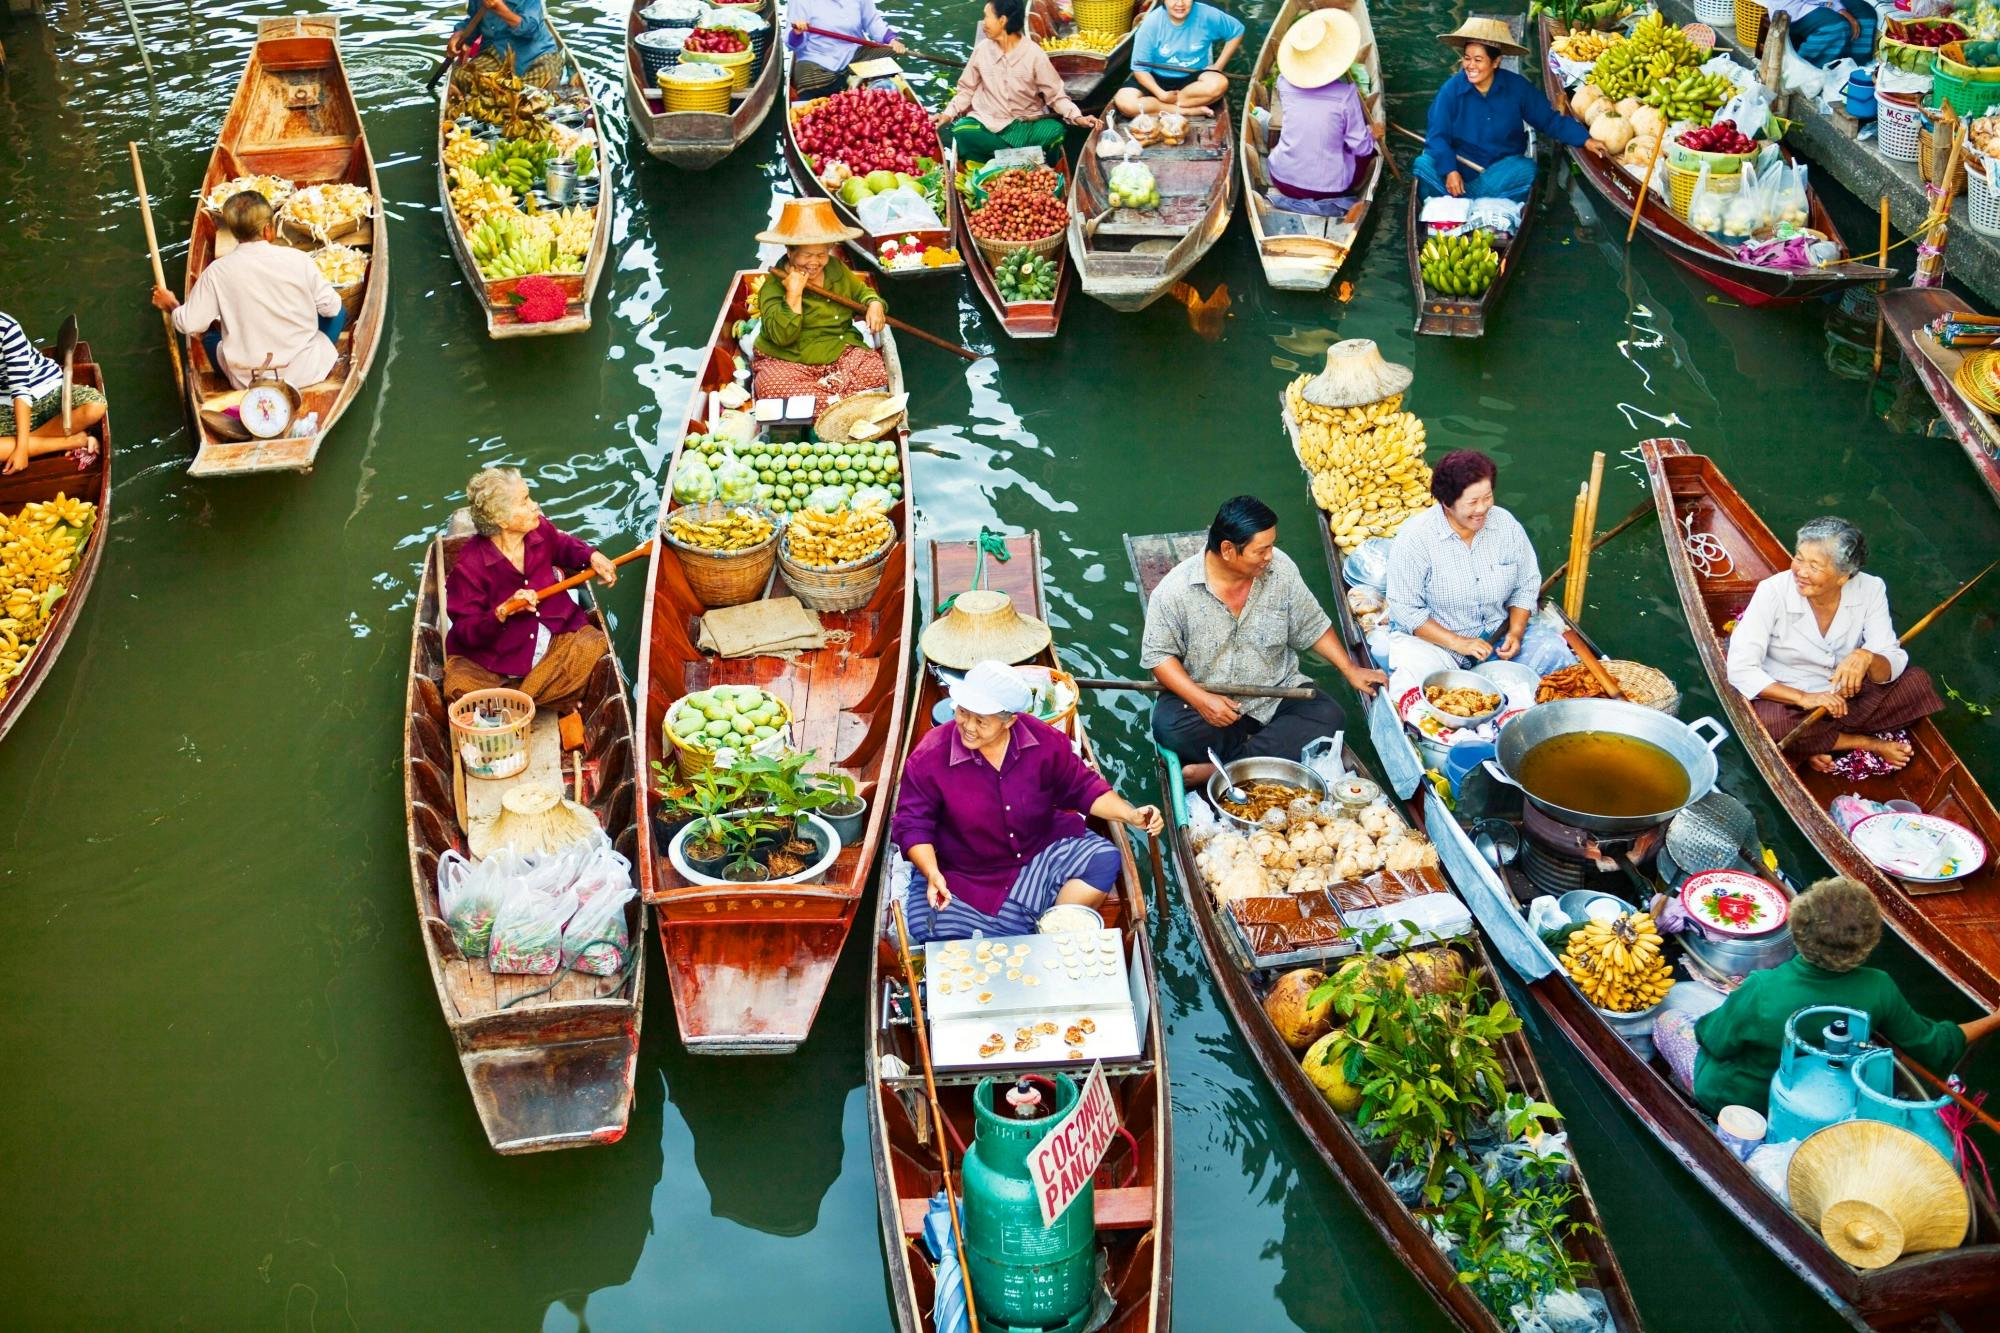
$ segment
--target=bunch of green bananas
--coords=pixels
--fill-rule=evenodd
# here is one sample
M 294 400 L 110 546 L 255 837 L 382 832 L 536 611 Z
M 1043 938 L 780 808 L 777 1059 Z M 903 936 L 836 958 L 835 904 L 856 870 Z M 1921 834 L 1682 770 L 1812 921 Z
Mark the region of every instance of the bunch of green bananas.
M 1054 299 L 1057 273 L 1055 263 L 1044 255 L 1015 254 L 1004 259 L 995 269 L 996 287 L 1003 300 L 1011 302 L 1047 301 Z
M 489 282 L 537 273 L 574 273 L 584 271 L 581 257 L 560 252 L 547 226 L 530 227 L 517 215 L 501 213 L 490 216 L 465 233 L 482 277 Z
M 1698 70 L 1706 58 L 1678 26 L 1670 25 L 1656 9 L 1638 24 L 1630 38 L 1601 55 L 1592 71 L 1590 81 L 1614 101 L 1641 95 L 1656 83 L 1668 80 L 1684 70 Z
M 1449 296 L 1477 296 L 1483 294 L 1492 284 L 1499 271 L 1499 257 L 1488 231 L 1482 230 L 1435 234 L 1427 240 L 1420 251 L 1420 270 L 1423 283 L 1430 291 Z
M 471 163 L 472 171 L 511 188 L 518 194 L 524 194 L 543 178 L 548 161 L 557 155 L 554 145 L 544 140 L 524 139 L 506 139 L 498 143 L 485 154 Z
M 1640 96 L 1642 102 L 1660 109 L 1669 124 L 1684 120 L 1707 125 L 1714 117 L 1715 111 L 1736 94 L 1735 85 L 1724 75 L 1690 70 L 1656 84 Z

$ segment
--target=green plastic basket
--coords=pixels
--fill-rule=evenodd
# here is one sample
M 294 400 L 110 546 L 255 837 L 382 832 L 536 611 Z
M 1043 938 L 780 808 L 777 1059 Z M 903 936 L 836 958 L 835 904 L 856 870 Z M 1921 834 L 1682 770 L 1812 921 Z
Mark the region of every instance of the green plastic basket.
M 1959 116 L 1967 118 L 1983 115 L 1996 106 L 2000 106 L 2000 76 L 2000 69 L 1974 69 L 1948 57 L 1940 50 L 1932 62 L 1934 104 L 1941 105 L 1948 102 Z

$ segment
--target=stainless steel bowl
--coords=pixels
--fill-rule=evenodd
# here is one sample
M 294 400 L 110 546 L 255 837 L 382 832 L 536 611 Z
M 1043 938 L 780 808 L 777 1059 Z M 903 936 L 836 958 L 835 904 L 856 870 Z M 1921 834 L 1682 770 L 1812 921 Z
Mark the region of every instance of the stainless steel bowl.
M 1497 682 L 1471 671 L 1459 670 L 1433 672 L 1422 680 L 1424 705 L 1438 717 L 1456 727 L 1476 726 L 1497 716 L 1506 706 L 1506 695 Z M 1429 691 L 1434 688 L 1443 689 L 1464 688 L 1499 697 L 1499 702 L 1491 708 L 1472 715 L 1462 715 L 1449 712 L 1429 702 Z
M 1247 832 L 1256 830 L 1258 824 L 1237 817 L 1222 807 L 1222 798 L 1229 786 L 1244 786 L 1253 781 L 1270 781 L 1304 789 L 1317 800 L 1325 800 L 1327 793 L 1325 785 L 1316 772 L 1301 764 L 1280 758 L 1258 756 L 1231 761 L 1209 779 L 1205 789 L 1208 799 L 1226 825 Z

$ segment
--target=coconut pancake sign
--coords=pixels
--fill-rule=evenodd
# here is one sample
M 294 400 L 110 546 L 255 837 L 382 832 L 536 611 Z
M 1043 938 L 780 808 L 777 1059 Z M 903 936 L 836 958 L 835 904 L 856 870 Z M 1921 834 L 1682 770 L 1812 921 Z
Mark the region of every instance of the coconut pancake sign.
M 1092 1068 L 1079 1100 L 1069 1113 L 1028 1152 L 1027 1159 L 1044 1226 L 1053 1226 L 1091 1179 L 1120 1127 L 1117 1110 L 1099 1061 Z

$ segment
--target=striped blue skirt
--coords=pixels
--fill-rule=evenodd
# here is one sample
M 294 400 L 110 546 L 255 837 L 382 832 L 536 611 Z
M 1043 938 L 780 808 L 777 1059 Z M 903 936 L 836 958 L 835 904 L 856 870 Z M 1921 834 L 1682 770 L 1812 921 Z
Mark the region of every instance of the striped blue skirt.
M 906 881 L 905 910 L 913 943 L 984 936 L 1019 936 L 1035 934 L 1037 919 L 1055 903 L 1064 884 L 1078 879 L 1107 894 L 1115 885 L 1121 860 L 1116 847 L 1107 839 L 1091 832 L 1081 836 L 1054 842 L 1025 864 L 996 914 L 981 913 L 956 895 L 942 911 L 932 911 L 927 896 L 928 883 L 921 874 L 911 873 Z

